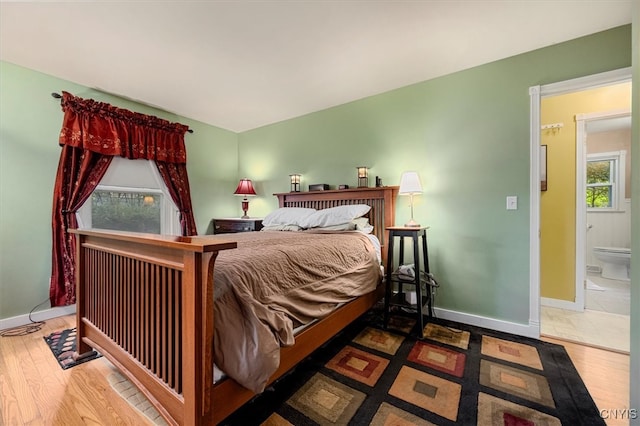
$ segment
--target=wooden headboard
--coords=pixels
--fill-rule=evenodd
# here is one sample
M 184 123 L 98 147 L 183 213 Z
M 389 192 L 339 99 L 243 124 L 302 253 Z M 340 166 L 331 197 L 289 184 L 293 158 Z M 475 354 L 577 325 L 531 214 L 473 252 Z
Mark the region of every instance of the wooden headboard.
M 359 204 L 365 204 L 371 206 L 371 210 L 368 215 L 370 223 L 374 228 L 373 233 L 381 242 L 383 260 L 387 258 L 385 248 L 388 235 L 386 228 L 395 225 L 395 202 L 398 191 L 398 186 L 386 186 L 384 187 L 373 187 L 337 190 L 280 193 L 274 194 L 279 199 L 279 207 L 300 207 L 313 208 L 318 210 L 342 205 Z

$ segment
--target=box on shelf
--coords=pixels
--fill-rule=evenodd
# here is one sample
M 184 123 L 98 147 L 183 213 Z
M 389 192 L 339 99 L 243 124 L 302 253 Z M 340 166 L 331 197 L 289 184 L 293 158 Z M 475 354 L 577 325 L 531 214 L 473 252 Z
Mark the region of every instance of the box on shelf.
M 327 184 L 310 184 L 309 187 L 309 191 L 316 191 L 329 190 L 329 185 Z

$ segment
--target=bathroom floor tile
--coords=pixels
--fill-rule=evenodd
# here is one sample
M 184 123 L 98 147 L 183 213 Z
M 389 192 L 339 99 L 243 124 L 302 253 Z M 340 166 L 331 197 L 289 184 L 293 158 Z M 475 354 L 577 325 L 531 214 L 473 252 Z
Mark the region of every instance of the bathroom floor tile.
M 585 307 L 588 309 L 623 315 L 630 315 L 630 282 L 607 279 L 595 274 L 588 274 L 586 278 L 598 287 L 601 290 L 591 290 L 587 289 L 585 292 Z
M 630 282 L 614 280 L 603 278 L 598 275 L 588 275 L 587 279 L 594 285 L 588 284 L 585 291 L 585 312 L 580 312 L 545 306 L 541 306 L 541 334 L 611 349 L 628 353 L 630 346 Z
M 630 344 L 630 321 L 629 316 L 588 309 L 583 312 L 579 312 L 557 308 L 541 306 L 541 334 L 549 336 L 624 352 L 629 352 Z

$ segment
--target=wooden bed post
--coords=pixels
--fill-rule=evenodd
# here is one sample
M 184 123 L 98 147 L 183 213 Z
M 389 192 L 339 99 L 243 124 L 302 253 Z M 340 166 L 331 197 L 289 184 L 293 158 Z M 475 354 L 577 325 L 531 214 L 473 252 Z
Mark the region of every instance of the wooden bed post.
M 82 242 L 84 237 L 81 235 L 74 235 L 76 240 L 76 260 L 75 269 L 76 291 L 76 335 L 81 336 L 85 335 L 85 326 L 82 319 L 85 315 L 86 297 L 86 293 L 83 288 L 82 283 L 82 279 L 85 275 L 86 260 L 84 258 L 84 250 L 82 250 Z M 76 361 L 88 356 L 94 352 L 93 348 L 80 338 L 76 337 L 76 351 L 74 354 L 74 358 Z
M 182 362 L 184 407 L 185 413 L 184 424 L 195 426 L 205 424 L 205 420 L 211 409 L 210 399 L 213 382 L 213 363 L 209 362 L 213 357 L 213 332 L 214 328 L 213 305 L 213 267 L 217 252 L 211 253 L 201 253 L 191 252 L 186 256 L 184 268 L 185 282 L 201 283 L 201 286 L 187 285 L 182 285 L 183 305 L 183 317 L 182 326 L 184 358 Z

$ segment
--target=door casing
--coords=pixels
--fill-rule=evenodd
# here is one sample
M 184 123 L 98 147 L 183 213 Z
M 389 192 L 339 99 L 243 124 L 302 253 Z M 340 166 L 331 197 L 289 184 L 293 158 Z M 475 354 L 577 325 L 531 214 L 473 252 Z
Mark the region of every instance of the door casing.
M 544 299 L 540 297 L 540 164 L 541 98 L 548 96 L 552 96 L 584 90 L 631 81 L 633 70 L 629 67 L 611 71 L 550 84 L 533 86 L 529 88 L 530 102 L 530 246 L 530 306 L 529 323 L 536 326 L 540 331 L 540 308 L 542 304 L 580 311 L 584 310 L 585 245 L 586 213 L 583 196 L 584 192 L 577 188 L 576 195 L 576 207 L 585 212 L 581 221 L 576 219 L 576 297 L 573 302 L 555 301 L 555 299 Z M 580 156 L 586 156 L 584 149 L 580 149 Z M 583 182 L 581 176 L 577 182 Z M 577 274 L 580 266 L 581 273 Z M 580 249 L 582 255 L 577 254 Z

